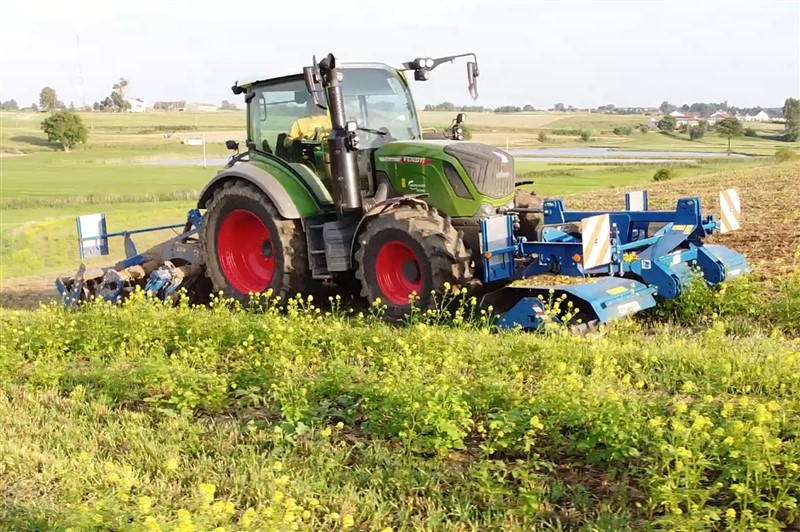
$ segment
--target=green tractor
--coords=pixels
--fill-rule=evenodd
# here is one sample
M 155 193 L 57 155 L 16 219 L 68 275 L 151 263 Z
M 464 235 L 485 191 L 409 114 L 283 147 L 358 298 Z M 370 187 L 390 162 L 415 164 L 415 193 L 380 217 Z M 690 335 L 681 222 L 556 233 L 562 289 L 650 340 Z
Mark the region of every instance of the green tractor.
M 439 290 L 447 283 L 456 287 L 480 285 L 482 262 L 479 220 L 520 206 L 533 212 L 522 214 L 520 234 L 534 240 L 541 204 L 531 194 L 516 191 L 513 157 L 490 145 L 461 140 L 463 115 L 459 114 L 445 133 L 423 133 L 405 72 L 413 71 L 415 80 L 427 80 L 434 67 L 457 58 L 471 56 L 467 66 L 469 92 L 477 99 L 478 64 L 473 53 L 434 59 L 422 58 L 403 64 L 402 70 L 380 63 L 338 63 L 331 54 L 294 75 L 235 83 L 233 94 L 243 94 L 247 107 L 247 152 L 237 156 L 205 186 L 197 207 L 206 210 L 199 233 L 200 253 L 214 292 L 248 303 L 251 294 L 269 292 L 278 297 L 311 292 L 324 283 L 336 283 L 344 287 L 360 286 L 360 294 L 371 304 L 380 298 L 389 317 L 400 317 L 410 311 L 410 294 L 417 294 L 416 306 L 427 308 L 432 302 L 431 290 Z M 227 147 L 238 150 L 238 145 L 230 140 Z

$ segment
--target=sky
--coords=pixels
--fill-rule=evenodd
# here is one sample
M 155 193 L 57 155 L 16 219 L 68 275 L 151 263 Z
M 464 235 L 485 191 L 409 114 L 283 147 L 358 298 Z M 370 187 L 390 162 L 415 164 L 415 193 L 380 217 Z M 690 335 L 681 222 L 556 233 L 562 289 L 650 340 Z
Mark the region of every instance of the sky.
M 397 66 L 416 57 L 437 57 L 468 52 L 476 52 L 480 71 L 478 100 L 472 101 L 467 90 L 465 60 L 440 65 L 426 82 L 412 82 L 417 106 L 444 101 L 489 106 L 531 104 L 538 108 L 551 108 L 557 101 L 580 108 L 611 104 L 618 106 L 658 106 L 664 99 L 676 104 L 725 101 L 740 107 L 781 107 L 787 97 L 800 97 L 800 0 L 766 1 L 624 1 L 332 0 L 224 0 L 39 0 L 35 2 L 5 1 L 0 19 L 0 100 L 16 99 L 22 107 L 37 101 L 42 86 L 53 86 L 64 103 L 91 103 L 108 95 L 115 81 L 123 76 L 130 81 L 129 95 L 147 100 L 182 100 L 219 104 L 223 99 L 242 104 L 229 90 L 234 81 L 255 75 L 266 78 L 298 72 L 313 59 L 332 52 L 340 61 L 378 61 Z

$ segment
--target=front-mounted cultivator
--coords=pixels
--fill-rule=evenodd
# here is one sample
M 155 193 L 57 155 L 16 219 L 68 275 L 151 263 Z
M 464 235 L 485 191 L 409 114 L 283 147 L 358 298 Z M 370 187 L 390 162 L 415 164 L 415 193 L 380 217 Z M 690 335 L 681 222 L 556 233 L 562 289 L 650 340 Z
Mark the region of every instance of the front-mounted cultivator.
M 447 133 L 423 134 L 410 89 L 410 78 L 424 83 L 439 65 L 467 58 L 467 84 L 472 98 L 477 99 L 479 70 L 475 53 L 436 58 L 420 57 L 396 67 L 379 63 L 341 63 L 331 54 L 292 75 L 235 82 L 232 93 L 243 96 L 247 109 L 247 151 L 239 155 L 236 141 L 225 143 L 237 154 L 209 180 L 183 225 L 181 233 L 141 253 L 134 246 L 130 235 L 163 227 L 108 234 L 103 214 L 78 217 L 81 258 L 108 255 L 110 237 L 124 237 L 126 258 L 112 267 L 88 270 L 83 265 L 75 277 L 57 279 L 56 286 L 69 306 L 94 297 L 117 303 L 138 287 L 158 298 L 169 299 L 185 292 L 191 303 L 205 303 L 212 293 L 247 304 L 252 294 L 269 294 L 281 299 L 331 285 L 374 304 L 380 301 L 386 317 L 395 320 L 408 315 L 413 307 L 428 309 L 438 304 L 433 294 L 449 285 L 481 296 L 481 305 L 498 313 L 500 326 L 538 329 L 545 319 L 566 320 L 563 314 L 554 317 L 548 296 L 555 296 L 585 328 L 656 305 L 656 297 L 675 298 L 683 291 L 694 267 L 713 285 L 749 271 L 743 256 L 720 245 L 704 245 L 703 239 L 716 231 L 726 232 L 738 227 L 739 201 L 733 190 L 721 193 L 721 220 L 703 216 L 699 198 L 681 198 L 674 211 L 649 211 L 645 192 L 628 195 L 626 210 L 618 212 L 568 212 L 561 200 L 543 200 L 517 187 L 513 155 L 496 147 L 462 139 L 464 116 L 460 113 Z M 546 281 L 543 276 L 566 278 L 576 283 Z
M 500 327 L 522 326 L 527 329 L 538 329 L 547 318 L 546 304 L 559 299 L 569 306 L 572 319 L 585 327 L 593 322 L 606 323 L 614 318 L 634 314 L 657 304 L 657 298 L 674 299 L 684 292 L 694 273 L 700 275 L 712 286 L 750 272 L 750 268 L 743 255 L 721 245 L 705 245 L 702 240 L 716 232 L 725 233 L 738 229 L 741 209 L 737 191 L 729 189 L 720 193 L 720 219 L 702 214 L 700 198 L 681 198 L 674 211 L 647 211 L 647 191 L 626 194 L 626 211 L 614 212 L 566 211 L 562 200 L 548 200 L 543 203 L 544 224 L 538 242 L 514 237 L 511 226 L 490 219 L 483 221 L 481 229 L 486 249 L 485 256 L 484 282 L 517 280 L 483 297 L 483 303 L 498 312 Z M 577 283 L 535 284 L 536 279 L 553 274 L 579 279 Z

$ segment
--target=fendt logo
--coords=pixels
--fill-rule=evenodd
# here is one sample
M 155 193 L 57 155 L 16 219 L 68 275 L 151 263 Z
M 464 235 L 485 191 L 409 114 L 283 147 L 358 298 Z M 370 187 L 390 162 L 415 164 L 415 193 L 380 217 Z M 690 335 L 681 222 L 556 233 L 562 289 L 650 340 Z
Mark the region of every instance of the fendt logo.
M 386 156 L 378 158 L 382 162 L 409 163 L 412 164 L 428 165 L 431 163 L 431 159 L 426 158 L 422 157 L 404 156 Z

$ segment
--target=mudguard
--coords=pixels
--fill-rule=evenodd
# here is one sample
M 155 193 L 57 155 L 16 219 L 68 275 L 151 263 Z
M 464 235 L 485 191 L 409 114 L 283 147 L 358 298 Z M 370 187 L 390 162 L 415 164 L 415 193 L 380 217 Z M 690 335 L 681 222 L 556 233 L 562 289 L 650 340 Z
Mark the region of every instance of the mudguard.
M 281 216 L 287 219 L 298 219 L 316 215 L 320 213 L 320 209 L 315 198 L 305 187 L 299 179 L 289 174 L 280 177 L 263 169 L 251 162 L 239 164 L 220 172 L 210 180 L 203 190 L 198 201 L 198 208 L 204 209 L 216 190 L 231 180 L 241 179 L 251 183 L 258 187 L 272 202 Z

